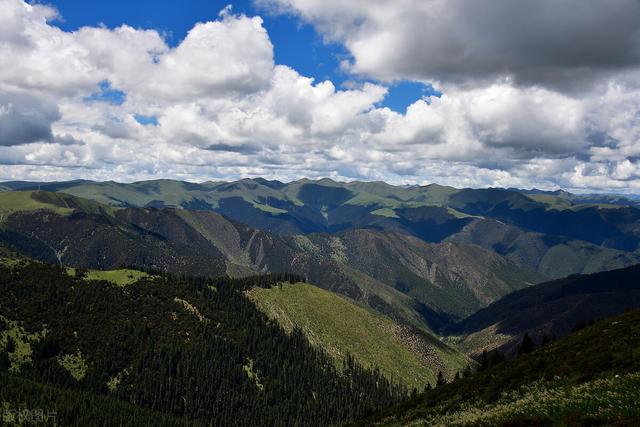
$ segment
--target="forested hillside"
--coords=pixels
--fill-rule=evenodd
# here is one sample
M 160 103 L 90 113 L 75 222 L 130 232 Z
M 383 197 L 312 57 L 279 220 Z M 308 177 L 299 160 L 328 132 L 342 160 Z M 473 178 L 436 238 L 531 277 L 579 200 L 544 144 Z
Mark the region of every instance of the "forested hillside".
M 159 276 L 146 276 L 133 283 L 114 283 L 104 280 L 90 280 L 82 270 L 70 271 L 60 267 L 25 261 L 5 260 L 0 267 L 0 376 L 0 401 L 4 408 L 46 407 L 56 410 L 61 425 L 78 425 L 110 423 L 118 419 L 130 426 L 143 419 L 169 425 L 186 422 L 196 425 L 327 425 L 355 419 L 400 399 L 408 393 L 405 387 L 391 383 L 374 370 L 365 369 L 350 359 L 340 367 L 321 349 L 310 345 L 298 328 L 287 334 L 275 323 L 269 321 L 241 292 L 251 286 L 267 286 L 284 281 L 298 281 L 298 276 L 272 275 L 240 280 L 220 279 L 193 279 Z M 81 418 L 73 413 L 79 402 L 84 402 Z
M 504 426 L 594 426 L 598 425 L 617 426 L 636 426 L 640 421 L 640 310 L 634 310 L 617 317 L 604 320 L 576 332 L 567 337 L 534 350 L 523 342 L 520 356 L 513 360 L 483 367 L 478 371 L 448 384 L 444 384 L 415 398 L 358 423 L 363 426 L 466 426 L 471 425 Z
M 269 288 L 256 287 L 246 293 L 268 317 L 275 320 L 289 332 L 296 328 L 300 328 L 312 344 L 325 349 L 330 356 L 339 364 L 343 364 L 347 357 L 351 357 L 364 366 L 372 368 L 377 366 L 387 378 L 395 378 L 411 388 L 415 387 L 420 390 L 428 384 L 435 384 L 439 371 L 449 379 L 465 368 L 470 361 L 461 353 L 441 342 L 438 337 L 405 324 L 397 324 L 390 319 L 372 310 L 358 305 L 352 300 L 308 284 L 298 283 L 294 284 L 283 284 Z

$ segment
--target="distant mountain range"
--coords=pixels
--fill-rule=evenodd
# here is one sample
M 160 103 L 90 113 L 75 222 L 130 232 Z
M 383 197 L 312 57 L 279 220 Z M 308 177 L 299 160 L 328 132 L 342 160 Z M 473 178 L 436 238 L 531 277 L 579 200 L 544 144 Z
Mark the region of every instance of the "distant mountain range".
M 188 301 L 196 298 L 213 318 L 221 314 L 232 325 L 248 312 L 258 320 L 254 326 L 232 327 L 233 334 L 252 336 L 263 345 L 275 345 L 264 330 L 283 341 L 282 331 L 295 341 L 300 331 L 323 360 L 319 366 L 344 367 L 367 383 L 384 377 L 403 387 L 380 390 L 379 403 L 367 403 L 369 408 L 399 400 L 404 386 L 420 388 L 437 382 L 440 371 L 449 381 L 462 371 L 468 372 L 484 349 L 513 356 L 526 333 L 537 343 L 566 335 L 580 322 L 611 316 L 640 305 L 640 210 L 632 200 L 607 196 L 576 196 L 568 193 L 505 189 L 457 189 L 435 185 L 398 187 L 382 183 L 338 183 L 330 180 L 281 182 L 258 179 L 233 182 L 194 184 L 167 180 L 128 184 L 87 182 L 0 184 L 0 268 L 8 281 L 21 274 L 22 282 L 56 297 L 56 287 L 37 279 L 41 273 L 48 281 L 65 283 L 67 295 L 57 305 L 63 309 L 70 300 L 76 305 L 71 315 L 99 322 L 118 313 L 120 335 L 137 315 L 136 304 L 144 304 L 151 314 L 160 306 L 169 329 L 178 336 L 186 331 L 176 321 L 176 305 L 200 323 L 200 311 Z M 38 319 L 42 297 L 21 287 L 22 297 L 17 298 L 10 286 L 0 316 L 11 330 L 2 334 L 0 349 L 7 347 L 4 367 L 13 367 L 16 351 L 6 337 Z M 56 388 L 69 379 L 58 371 L 60 365 L 74 375 L 80 353 L 73 353 L 73 328 L 66 328 L 60 338 L 66 349 L 55 363 L 44 357 L 41 368 L 60 375 Z M 203 294 L 205 280 L 217 277 L 218 283 L 239 283 L 227 297 L 244 310 L 242 314 L 209 306 L 217 291 L 209 285 Z M 93 297 L 108 294 L 116 308 L 119 298 L 128 304 L 130 315 L 92 301 L 86 314 L 81 301 L 73 298 L 76 285 Z M 154 282 L 169 272 L 167 293 L 179 293 L 178 276 L 195 286 L 188 298 L 163 296 L 159 301 Z M 228 374 L 241 370 L 259 391 L 263 384 L 251 358 L 239 360 Z M 15 389 L 34 390 L 44 384 L 30 384 L 2 373 Z M 277 275 L 239 279 L 268 273 L 293 273 L 301 283 L 282 283 Z M 123 364 L 109 379 L 105 369 L 95 390 L 101 390 L 125 369 Z M 261 368 L 270 371 L 288 358 L 281 355 Z M 100 289 L 84 288 L 88 279 L 107 281 Z M 53 309 L 48 322 L 64 322 L 64 316 Z M 489 394 L 508 390 L 481 383 Z M 365 407 L 341 416 L 345 419 L 366 413 Z M 24 261 L 25 257 L 64 267 L 60 268 Z M 131 386 L 152 390 L 138 377 Z M 24 299 L 24 312 L 11 311 Z M 98 397 L 78 394 L 76 398 L 92 400 Z M 90 345 L 85 352 L 100 360 Z M 272 373 L 265 377 L 289 384 Z M 538 366 L 522 365 L 542 375 Z M 96 405 L 111 405 L 99 398 Z M 324 380 L 334 381 L 331 371 Z M 75 401 L 69 394 L 65 404 Z
M 412 235 L 430 243 L 451 242 L 479 245 L 537 271 L 545 278 L 552 279 L 575 273 L 586 273 L 627 266 L 640 261 L 640 201 L 613 195 L 576 195 L 562 191 L 551 192 L 495 188 L 483 189 L 457 189 L 434 184 L 425 186 L 394 186 L 381 182 L 357 182 L 343 183 L 325 179 L 314 181 L 305 179 L 288 183 L 257 178 L 228 182 L 207 182 L 198 184 L 178 181 L 160 180 L 126 184 L 111 182 L 76 181 L 52 183 L 14 182 L 0 183 L 0 190 L 31 190 L 36 189 L 69 194 L 118 208 L 131 207 L 179 208 L 191 211 L 213 211 L 256 229 L 282 235 L 328 233 L 357 229 L 388 231 Z
M 364 302 L 382 312 L 415 325 L 439 329 L 455 320 L 469 315 L 514 290 L 549 279 L 613 269 L 640 263 L 640 211 L 633 200 L 610 196 L 577 196 L 569 193 L 506 189 L 457 189 L 433 184 L 425 186 L 394 186 L 381 182 L 340 183 L 327 179 L 313 181 L 305 179 L 288 183 L 257 178 L 230 182 L 193 183 L 165 180 L 131 183 L 76 181 L 53 183 L 9 182 L 0 184 L 1 241 L 39 260 L 97 268 L 115 268 L 123 265 L 210 276 L 225 274 L 235 277 L 269 271 L 294 271 L 307 277 L 313 283 Z
M 125 266 L 209 277 L 223 275 L 237 277 L 260 273 L 291 271 L 304 276 L 312 283 L 365 303 L 392 317 L 420 327 L 440 329 L 452 319 L 464 317 L 506 294 L 542 280 L 539 273 L 479 246 L 445 242 L 433 245 L 406 233 L 368 229 L 347 230 L 332 234 L 282 235 L 254 229 L 213 212 L 165 208 L 116 208 L 66 194 L 38 191 L 0 192 L 0 243 L 20 253 L 43 261 L 78 267 L 110 269 Z

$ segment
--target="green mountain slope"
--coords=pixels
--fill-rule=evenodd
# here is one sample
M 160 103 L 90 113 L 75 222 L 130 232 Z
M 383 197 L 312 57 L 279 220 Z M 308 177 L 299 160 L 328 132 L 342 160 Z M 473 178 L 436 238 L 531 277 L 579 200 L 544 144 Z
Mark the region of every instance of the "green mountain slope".
M 427 392 L 407 402 L 362 421 L 359 425 L 398 426 L 416 425 L 445 426 L 462 426 L 485 425 L 497 426 L 518 425 L 609 425 L 630 426 L 640 424 L 640 408 L 637 404 L 640 394 L 640 311 L 635 310 L 614 318 L 604 320 L 553 343 L 510 361 L 497 364 L 470 376 Z
M 257 178 L 228 182 L 193 183 L 169 180 L 159 180 L 130 183 L 77 181 L 54 183 L 33 183 L 11 182 L 3 183 L 0 189 L 38 189 L 60 192 L 94 200 L 116 207 L 171 207 L 194 211 L 214 211 L 254 228 L 276 234 L 289 235 L 362 229 L 373 229 L 409 234 L 428 242 L 437 243 L 444 240 L 477 244 L 535 270 L 547 279 L 558 278 L 568 274 L 586 273 L 628 266 L 640 261 L 640 206 L 637 201 L 614 195 L 576 195 L 561 191 L 553 192 L 496 188 L 482 189 L 458 189 L 434 184 L 423 186 L 395 186 L 380 182 L 337 182 L 327 179 L 314 181 L 306 179 L 285 183 Z M 230 268 L 243 272 L 243 268 L 232 262 Z
M 378 366 L 382 374 L 389 378 L 420 389 L 428 383 L 435 384 L 438 371 L 442 371 L 447 377 L 451 377 L 466 366 L 469 361 L 463 355 L 442 343 L 437 337 L 407 326 L 400 325 L 370 309 L 364 308 L 345 298 L 311 285 L 298 283 L 293 285 L 283 284 L 269 288 L 255 288 L 247 292 L 249 296 L 268 317 L 275 320 L 290 333 L 296 327 L 303 331 L 311 343 L 324 349 L 341 365 L 349 354 L 361 365 L 371 368 Z
M 0 224 L 8 218 L 12 214 L 20 212 L 48 211 L 63 216 L 69 215 L 75 211 L 80 211 L 86 213 L 97 213 L 109 215 L 113 215 L 114 209 L 108 206 L 99 204 L 89 199 L 83 199 L 67 195 L 63 193 L 56 193 L 41 191 L 20 191 L 0 192 Z
M 535 270 L 548 279 L 560 278 L 572 274 L 585 274 L 625 267 L 634 264 L 640 263 L 640 252 L 630 252 L 604 247 L 583 241 L 557 236 L 551 236 L 536 232 L 528 231 L 518 227 L 495 220 L 483 220 L 469 223 L 457 233 L 450 236 L 445 240 L 458 243 L 478 245 L 491 250 L 521 265 L 525 265 Z
M 10 377 L 9 381 L 0 381 L 0 404 L 5 408 L 18 408 L 36 401 L 51 404 L 47 409 L 56 410 L 60 404 L 59 425 L 75 425 L 77 418 L 71 411 L 74 395 L 88 404 L 94 417 L 90 425 L 108 425 L 130 405 L 138 407 L 131 415 L 137 420 L 146 413 L 155 418 L 179 419 L 192 425 L 334 425 L 366 414 L 402 398 L 407 392 L 405 388 L 392 385 L 384 377 L 353 362 L 338 368 L 323 350 L 311 346 L 299 329 L 287 334 L 276 324 L 270 321 L 243 295 L 243 291 L 255 286 L 268 286 L 296 278 L 284 275 L 262 276 L 242 280 L 218 279 L 180 279 L 163 276 L 147 276 L 125 286 L 102 280 L 87 280 L 60 267 L 25 261 L 0 266 L 0 378 Z
M 133 266 L 172 272 L 212 276 L 223 275 L 226 270 L 223 254 L 196 231 L 178 217 L 155 210 L 140 210 L 123 209 L 112 212 L 87 212 L 81 209 L 74 209 L 72 214 L 61 215 L 47 209 L 40 209 L 33 211 L 20 211 L 9 215 L 0 226 L 0 242 L 18 252 L 43 261 L 84 268 L 115 269 L 125 266 Z

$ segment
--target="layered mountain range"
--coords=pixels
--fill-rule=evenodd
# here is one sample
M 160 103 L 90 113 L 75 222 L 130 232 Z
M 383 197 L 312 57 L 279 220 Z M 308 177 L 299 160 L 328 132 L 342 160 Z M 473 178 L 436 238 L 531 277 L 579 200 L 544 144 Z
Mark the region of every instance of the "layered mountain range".
M 314 181 L 305 179 L 288 183 L 257 178 L 230 182 L 206 182 L 201 184 L 167 180 L 147 181 L 127 184 L 111 182 L 76 181 L 53 183 L 8 182 L 0 184 L 0 190 L 40 190 L 65 193 L 120 208 L 127 207 L 181 208 L 186 210 L 213 211 L 254 228 L 277 234 L 290 234 L 328 233 L 359 228 L 394 231 L 412 235 L 428 242 L 453 241 L 480 245 L 540 271 L 548 278 L 562 277 L 567 273 L 592 272 L 613 266 L 620 267 L 638 260 L 628 253 L 637 252 L 640 242 L 640 211 L 637 200 L 611 195 L 574 195 L 570 193 L 507 189 L 457 189 L 434 184 L 423 186 L 394 186 L 381 182 L 357 182 L 343 183 L 325 179 Z M 569 261 L 560 266 L 551 262 L 554 255 L 576 252 Z
M 511 189 L 458 189 L 436 185 L 418 186 L 394 186 L 380 182 L 339 183 L 328 179 L 313 181 L 305 179 L 288 183 L 257 178 L 230 182 L 193 183 L 165 180 L 128 183 L 78 181 L 54 183 L 9 182 L 0 184 L 1 238 L 4 244 L 40 260 L 90 268 L 116 268 L 124 265 L 194 275 L 239 277 L 262 272 L 290 271 L 303 275 L 312 283 L 364 303 L 383 313 L 414 325 L 438 330 L 457 319 L 461 319 L 513 291 L 550 279 L 623 267 L 640 262 L 640 211 L 635 200 L 605 195 L 579 196 L 564 192 L 527 191 Z
M 365 385 L 366 405 L 352 413 L 333 401 L 345 421 L 403 399 L 407 391 L 468 375 L 477 367 L 484 351 L 512 356 L 519 352 L 526 333 L 533 346 L 565 336 L 578 325 L 640 306 L 640 210 L 635 200 L 611 195 L 574 195 L 569 193 L 508 189 L 458 189 L 440 186 L 393 186 L 378 182 L 297 181 L 290 183 L 248 178 L 237 182 L 190 183 L 164 180 L 128 184 L 81 181 L 54 183 L 0 183 L 0 267 L 8 298 L 0 307 L 0 371 L 8 366 L 11 394 L 20 389 L 40 403 L 45 395 L 39 388 L 54 385 L 53 395 L 72 420 L 76 399 L 123 412 L 144 408 L 154 410 L 138 417 L 188 415 L 193 422 L 199 416 L 171 403 L 182 388 L 168 392 L 166 405 L 138 401 L 126 393 L 151 392 L 144 373 L 114 395 L 127 364 L 107 370 L 93 347 L 75 343 L 77 327 L 54 312 L 45 324 L 39 320 L 43 294 L 60 299 L 55 307 L 73 306 L 70 316 L 99 324 L 114 314 L 123 322 L 115 329 L 125 337 L 141 303 L 166 327 L 187 343 L 200 328 L 182 325 L 178 312 L 204 325 L 204 332 L 230 340 L 248 354 L 234 361 L 219 379 L 250 388 L 261 399 L 278 384 L 288 387 L 289 376 L 279 377 L 275 367 L 289 359 L 278 352 L 296 341 L 307 357 L 315 354 L 318 380 L 340 388 L 334 369 Z M 136 333 L 142 341 L 134 356 L 147 363 L 141 353 L 156 348 L 144 328 Z M 77 394 L 83 382 L 74 377 L 80 367 L 91 374 L 93 392 Z M 30 384 L 13 367 L 22 366 L 29 377 L 32 367 L 45 370 Z M 294 401 L 291 417 L 317 397 L 313 394 Z M 106 334 L 106 346 L 124 355 L 114 336 Z M 202 365 L 197 350 L 185 360 L 185 366 Z M 78 288 L 95 300 L 84 310 L 85 299 L 75 297 Z M 268 356 L 253 354 L 256 345 L 272 347 Z M 47 329 L 51 328 L 57 347 L 48 350 Z M 121 303 L 130 304 L 127 314 L 114 309 Z M 97 304 L 103 294 L 109 296 L 112 305 Z M 242 317 L 250 314 L 256 325 L 243 324 Z M 272 398 L 284 405 L 288 396 L 275 394 Z M 207 318 L 225 318 L 212 328 Z M 170 357 L 161 363 L 169 369 L 176 362 Z M 189 401 L 207 406 L 196 394 Z M 183 297 L 184 285 L 196 292 Z M 167 284 L 162 292 L 154 288 L 160 282 Z M 242 313 L 225 306 L 232 301 Z M 55 287 L 64 282 L 65 296 Z M 104 398 L 105 379 L 111 396 Z M 85 330 L 83 339 L 96 338 Z M 206 346 L 209 338 L 195 344 Z
M 0 194 L 0 204 L 15 208 L 5 208 L 0 237 L 3 244 L 25 255 L 44 261 L 77 267 L 111 269 L 126 266 L 199 276 L 245 276 L 259 273 L 290 271 L 305 276 L 310 282 L 367 304 L 388 315 L 422 327 L 440 327 L 450 317 L 463 317 L 516 289 L 520 289 L 541 279 L 536 272 L 481 247 L 447 242 L 434 244 L 404 233 L 366 229 L 347 230 L 332 234 L 284 235 L 257 230 L 210 211 L 192 211 L 184 209 L 130 208 L 115 209 L 99 203 L 60 193 L 23 191 Z

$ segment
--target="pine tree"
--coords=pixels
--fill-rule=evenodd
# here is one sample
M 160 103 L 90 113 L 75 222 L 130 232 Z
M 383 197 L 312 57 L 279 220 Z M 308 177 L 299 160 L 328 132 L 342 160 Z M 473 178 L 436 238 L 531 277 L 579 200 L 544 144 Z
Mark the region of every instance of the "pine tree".
M 488 366 L 493 366 L 498 364 L 506 360 L 505 356 L 498 350 L 496 349 L 491 352 L 489 358 L 488 362 Z
M 440 387 L 446 384 L 447 382 L 441 370 L 440 372 L 439 370 L 437 378 L 436 387 Z
M 487 369 L 489 365 L 489 361 L 487 351 L 488 350 L 484 349 L 481 357 L 479 370 L 481 370 L 482 371 Z
M 5 350 L 8 353 L 12 353 L 15 351 L 15 347 L 16 347 L 14 339 L 10 336 L 6 339 Z
M 468 363 L 464 371 L 463 372 L 463 377 L 466 378 L 470 377 L 472 373 L 471 367 L 469 363 Z
M 521 355 L 531 353 L 535 348 L 533 341 L 530 336 L 526 333 L 525 333 L 522 341 L 518 348 L 518 355 Z

